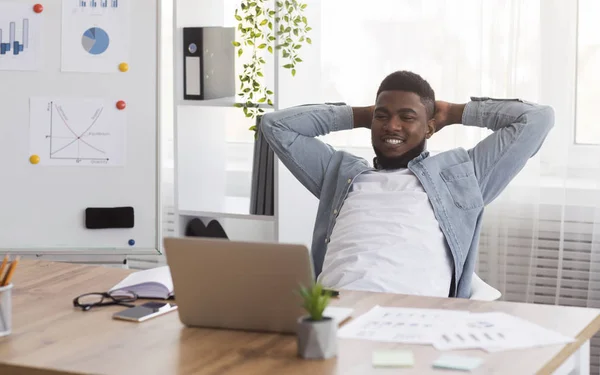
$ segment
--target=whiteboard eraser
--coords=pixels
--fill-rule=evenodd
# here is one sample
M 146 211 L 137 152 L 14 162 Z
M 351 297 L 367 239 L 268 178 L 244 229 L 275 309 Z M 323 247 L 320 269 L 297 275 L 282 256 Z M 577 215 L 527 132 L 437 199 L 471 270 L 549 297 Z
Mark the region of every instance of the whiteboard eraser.
M 134 228 L 134 211 L 133 207 L 90 207 L 85 209 L 85 225 L 87 229 L 99 229 L 130 228 Z

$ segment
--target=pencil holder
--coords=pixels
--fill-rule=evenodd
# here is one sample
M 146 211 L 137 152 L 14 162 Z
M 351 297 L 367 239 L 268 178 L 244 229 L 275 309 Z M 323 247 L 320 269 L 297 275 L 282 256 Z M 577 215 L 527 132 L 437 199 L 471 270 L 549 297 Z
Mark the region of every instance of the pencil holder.
M 0 337 L 7 336 L 11 334 L 12 326 L 12 293 L 13 283 L 8 285 L 0 288 Z

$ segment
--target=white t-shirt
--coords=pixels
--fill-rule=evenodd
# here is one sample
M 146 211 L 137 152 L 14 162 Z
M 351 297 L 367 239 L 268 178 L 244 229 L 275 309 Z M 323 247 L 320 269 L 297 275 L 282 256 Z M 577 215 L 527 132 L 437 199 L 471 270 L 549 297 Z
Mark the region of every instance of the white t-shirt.
M 331 235 L 324 261 L 323 269 L 318 279 L 326 287 L 337 289 L 346 289 L 446 297 L 448 296 L 452 277 L 452 262 L 450 253 L 426 193 L 417 178 L 407 168 L 393 171 L 372 171 L 363 173 L 357 177 L 340 211 Z

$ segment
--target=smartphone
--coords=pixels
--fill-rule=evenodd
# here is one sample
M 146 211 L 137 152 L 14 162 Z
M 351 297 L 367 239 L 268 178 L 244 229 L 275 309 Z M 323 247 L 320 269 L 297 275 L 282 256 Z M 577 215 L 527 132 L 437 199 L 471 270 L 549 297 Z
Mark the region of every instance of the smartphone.
M 146 302 L 144 304 L 129 308 L 113 314 L 113 319 L 118 319 L 131 321 L 138 322 L 142 322 L 151 318 L 162 315 L 177 309 L 177 305 L 169 303 L 157 302 Z

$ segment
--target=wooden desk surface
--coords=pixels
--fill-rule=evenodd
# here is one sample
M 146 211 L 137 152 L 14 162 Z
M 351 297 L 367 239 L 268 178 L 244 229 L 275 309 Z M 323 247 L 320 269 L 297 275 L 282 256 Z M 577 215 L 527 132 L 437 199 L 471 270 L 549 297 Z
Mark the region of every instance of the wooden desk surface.
M 408 374 L 443 373 L 448 371 L 431 369 L 431 362 L 441 354 L 430 346 L 407 345 L 354 340 L 340 340 L 338 358 L 323 361 L 310 361 L 297 358 L 295 336 L 223 330 L 188 328 L 181 324 L 176 312 L 140 323 L 113 320 L 110 315 L 124 307 L 102 307 L 85 312 L 72 307 L 72 299 L 83 293 L 108 290 L 131 271 L 119 269 L 42 261 L 23 260 L 15 274 L 13 296 L 13 335 L 0 338 L 0 374 L 56 375 L 61 374 L 245 374 L 373 374 L 397 372 Z M 483 357 L 486 361 L 473 374 L 517 374 L 550 373 L 600 329 L 599 310 L 569 307 L 534 305 L 500 302 L 481 302 L 458 299 L 444 299 L 357 292 L 343 292 L 333 305 L 355 307 L 354 317 L 375 305 L 432 308 L 465 309 L 472 311 L 504 311 L 577 338 L 576 343 L 533 349 L 490 354 L 478 350 L 460 352 Z M 371 366 L 371 354 L 374 349 L 401 348 L 408 347 L 414 352 L 416 365 L 409 369 L 376 369 Z

